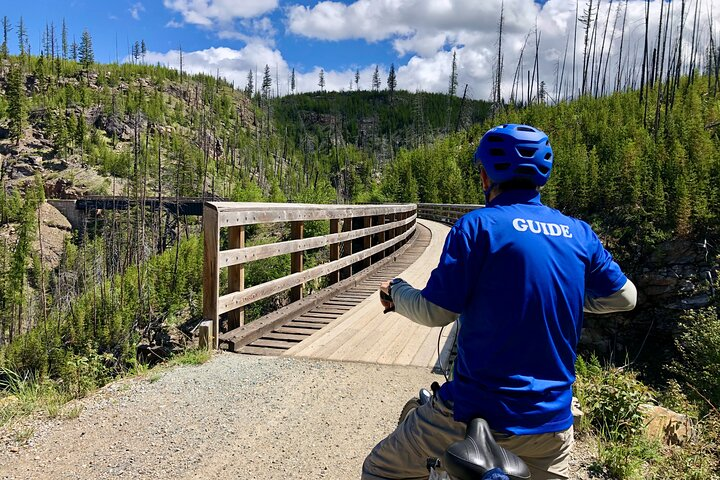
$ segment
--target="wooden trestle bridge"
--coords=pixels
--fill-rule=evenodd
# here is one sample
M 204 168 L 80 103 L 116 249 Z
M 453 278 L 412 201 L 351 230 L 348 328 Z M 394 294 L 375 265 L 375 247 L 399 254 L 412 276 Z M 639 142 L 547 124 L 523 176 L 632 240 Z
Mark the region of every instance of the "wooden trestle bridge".
M 395 313 L 384 314 L 378 299 L 378 287 L 381 281 L 400 276 L 418 288 L 423 287 L 437 263 L 450 223 L 480 205 L 405 204 L 401 205 L 326 205 L 206 202 L 203 211 L 204 251 L 203 308 L 204 321 L 200 328 L 202 344 L 244 354 L 265 355 L 281 355 L 333 360 L 430 367 L 437 366 L 439 350 L 442 358 L 449 353 L 444 341 L 453 333 L 453 329 L 430 328 L 418 325 Z M 250 262 L 290 254 L 291 271 L 284 277 L 247 288 L 244 281 L 245 265 Z M 291 240 L 265 245 L 245 246 L 245 228 L 256 224 L 290 224 Z M 257 301 L 286 291 L 290 293 L 291 303 L 248 324 L 244 322 L 245 307 Z M 328 261 L 307 269 L 303 268 L 304 252 L 324 248 L 329 252 Z M 328 221 L 330 234 L 305 238 L 305 222 Z M 328 286 L 304 296 L 303 284 L 325 278 Z M 227 276 L 220 273 L 227 268 Z

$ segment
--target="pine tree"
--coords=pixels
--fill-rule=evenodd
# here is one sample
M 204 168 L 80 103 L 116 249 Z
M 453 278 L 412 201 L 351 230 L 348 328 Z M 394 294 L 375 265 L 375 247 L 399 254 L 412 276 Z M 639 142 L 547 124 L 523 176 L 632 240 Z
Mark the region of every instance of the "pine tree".
M 2 24 L 3 30 L 3 42 L 0 46 L 0 58 L 7 58 L 9 54 L 7 41 L 8 35 L 10 28 L 9 20 L 7 16 L 4 15 Z
M 67 29 L 64 17 L 62 21 L 61 43 L 62 53 L 62 58 L 65 60 L 69 59 L 68 58 L 68 46 Z
M 387 86 L 388 90 L 390 93 L 390 97 L 392 98 L 397 85 L 396 75 L 395 73 L 394 64 L 391 64 L 391 65 L 387 81 Z
M 20 56 L 25 55 L 26 51 L 27 36 L 26 31 L 24 26 L 24 22 L 21 16 L 18 27 L 18 40 Z
M 295 69 L 293 68 L 291 73 L 290 84 L 291 93 L 293 93 L 294 95 L 296 88 L 296 82 Z
M 456 51 L 453 51 L 453 55 L 451 69 L 451 73 L 449 83 L 449 87 L 448 94 L 451 96 L 455 96 L 457 93 L 458 79 L 456 57 Z
M 71 53 L 73 61 L 76 62 L 78 61 L 78 46 L 75 40 L 75 38 L 73 35 L 73 41 L 71 45 Z
M 10 68 L 6 94 L 7 95 L 10 137 L 15 140 L 16 145 L 19 145 L 26 120 L 26 115 L 24 77 L 21 64 L 13 64 Z
M 379 67 L 376 65 L 373 75 L 372 80 L 372 90 L 376 92 L 378 92 L 380 88 L 381 83 L 380 80 L 379 71 Z
M 145 57 L 147 53 L 147 48 L 144 40 L 145 39 L 141 40 L 140 49 L 140 53 L 143 63 L 145 62 Z
M 320 88 L 321 91 L 324 91 L 325 87 L 324 69 L 320 69 L 319 75 L 319 79 L 318 84 Z
M 92 45 L 92 41 L 91 37 L 87 29 L 84 30 L 82 35 L 78 53 L 79 60 L 88 74 L 90 67 L 94 62 L 94 54 Z
M 133 62 L 137 64 L 139 60 L 140 56 L 140 45 L 138 41 L 135 41 L 132 47 L 131 51 L 131 55 L 133 59 Z
M 355 81 L 356 91 L 359 91 L 359 86 L 360 74 L 359 69 L 356 69 L 355 76 Z
M 269 98 L 272 85 L 272 80 L 269 65 L 266 64 L 265 66 L 262 85 L 262 95 L 265 100 Z
M 252 70 L 249 70 L 247 77 L 247 83 L 245 88 L 245 92 L 248 97 L 248 98 L 252 98 L 254 93 L 254 84 L 253 80 L 254 76 Z

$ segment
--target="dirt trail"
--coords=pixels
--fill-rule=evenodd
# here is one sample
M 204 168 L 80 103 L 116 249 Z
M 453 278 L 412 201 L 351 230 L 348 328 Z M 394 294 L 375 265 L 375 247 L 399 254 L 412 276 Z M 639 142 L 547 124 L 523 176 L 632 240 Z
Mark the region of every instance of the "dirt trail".
M 33 428 L 34 434 L 27 444 L 19 447 L 12 443 L 13 433 L 0 430 L 0 479 L 98 479 L 121 478 L 189 479 L 221 476 L 242 479 L 297 479 L 324 478 L 341 480 L 358 478 L 362 461 L 374 444 L 392 429 L 402 406 L 419 388 L 440 379 L 426 369 L 313 361 L 300 359 L 244 356 L 233 354 L 219 354 L 203 366 L 174 368 L 158 376 L 120 381 L 81 401 L 83 409 L 79 417 L 68 420 L 29 420 L 14 428 Z M 586 478 L 585 473 L 578 472 L 573 478 Z M 581 446 L 579 455 L 586 455 Z

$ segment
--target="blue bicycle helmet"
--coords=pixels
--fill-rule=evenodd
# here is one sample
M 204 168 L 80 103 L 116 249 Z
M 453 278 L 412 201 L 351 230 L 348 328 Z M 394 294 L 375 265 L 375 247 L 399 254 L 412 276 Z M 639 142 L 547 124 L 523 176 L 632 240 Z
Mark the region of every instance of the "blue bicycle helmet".
M 537 186 L 542 186 L 546 184 L 549 178 L 552 167 L 554 155 L 547 136 L 544 132 L 531 126 L 516 124 L 506 124 L 492 128 L 483 136 L 473 158 L 476 166 L 480 162 L 494 185 L 517 179 L 527 179 Z

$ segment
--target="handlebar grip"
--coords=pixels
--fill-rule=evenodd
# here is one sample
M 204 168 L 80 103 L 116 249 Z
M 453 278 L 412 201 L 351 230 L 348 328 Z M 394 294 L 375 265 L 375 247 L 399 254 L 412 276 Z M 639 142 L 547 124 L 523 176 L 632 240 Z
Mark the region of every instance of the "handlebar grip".
M 379 290 L 381 300 L 388 302 L 393 302 L 392 297 L 381 290 Z M 389 307 L 385 309 L 384 309 L 383 313 L 386 314 L 395 310 L 394 302 L 390 307 Z

